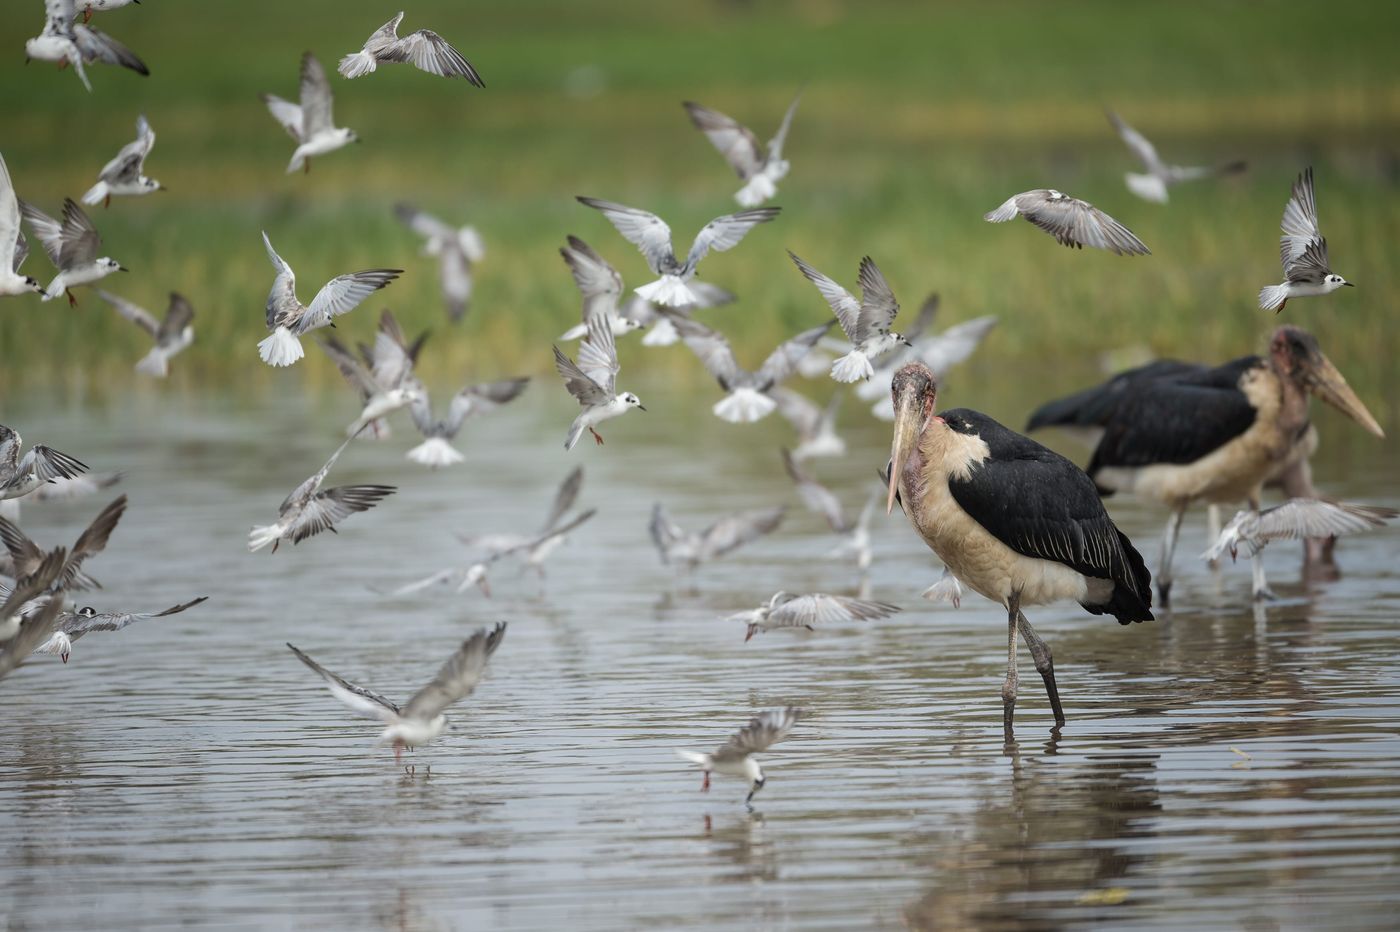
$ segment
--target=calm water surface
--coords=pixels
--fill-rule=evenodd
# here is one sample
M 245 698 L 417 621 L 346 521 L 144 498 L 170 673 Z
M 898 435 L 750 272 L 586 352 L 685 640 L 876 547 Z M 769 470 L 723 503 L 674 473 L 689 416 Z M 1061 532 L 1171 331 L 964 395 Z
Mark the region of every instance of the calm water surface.
M 404 461 L 408 423 L 387 443 L 352 446 L 331 481 L 392 481 L 402 489 L 379 508 L 299 547 L 248 555 L 245 537 L 334 448 L 349 398 L 232 403 L 141 394 L 114 404 L 69 408 L 32 398 L 7 402 L 6 422 L 101 469 L 123 469 L 131 506 L 108 551 L 88 565 L 106 589 L 79 597 L 100 609 L 155 610 L 200 594 L 210 602 L 186 614 L 79 641 L 69 664 L 38 657 L 0 685 L 0 913 L 11 928 L 311 927 L 408 929 L 693 927 L 1136 928 L 1392 928 L 1400 901 L 1400 591 L 1393 530 L 1344 542 L 1340 581 L 1303 583 L 1297 548 L 1276 544 L 1267 560 L 1281 602 L 1255 615 L 1245 563 L 1214 579 L 1193 557 L 1206 546 L 1200 515 L 1183 532 L 1176 613 L 1129 629 L 1061 605 L 1029 615 L 1053 647 L 1070 724 L 1058 738 L 1027 656 L 1015 745 L 1001 733 L 1004 615 L 973 595 L 956 611 L 918 598 L 940 569 L 901 516 L 878 520 L 870 593 L 907 607 L 888 621 L 743 639 L 743 628 L 719 619 L 778 590 L 856 592 L 855 569 L 823 557 L 834 542 L 817 519 L 795 507 L 781 531 L 680 581 L 657 560 L 645 530 L 653 501 L 665 501 L 680 524 L 697 527 L 730 509 L 797 501 L 776 459 L 783 424 L 739 428 L 666 414 L 686 401 L 645 396 L 651 411 L 609 424 L 606 447 L 557 448 L 572 411 L 543 378 L 516 412 L 471 424 L 461 441 L 468 463 L 434 475 Z M 473 628 L 503 619 L 511 628 L 480 689 L 456 709 L 455 730 L 413 755 L 416 774 L 397 767 L 372 723 L 351 717 L 282 646 L 290 640 L 348 678 L 405 699 Z M 553 556 L 545 581 L 505 566 L 494 575 L 494 598 L 438 592 L 396 601 L 372 593 L 453 564 L 464 554 L 453 532 L 526 531 L 542 520 L 555 485 L 576 462 L 587 469 L 581 504 L 600 513 Z M 812 714 L 765 757 L 769 781 L 748 813 L 741 783 L 717 778 L 709 795 L 673 749 L 716 747 L 756 709 L 796 703 Z M 1318 463 L 1318 479 L 1331 494 L 1397 505 L 1393 449 L 1352 439 Z M 888 449 L 886 428 L 851 428 L 852 455 L 812 466 L 858 510 Z M 113 493 L 81 502 L 26 506 L 22 523 L 42 544 L 68 544 Z M 1152 562 L 1164 514 L 1124 501 L 1113 512 Z

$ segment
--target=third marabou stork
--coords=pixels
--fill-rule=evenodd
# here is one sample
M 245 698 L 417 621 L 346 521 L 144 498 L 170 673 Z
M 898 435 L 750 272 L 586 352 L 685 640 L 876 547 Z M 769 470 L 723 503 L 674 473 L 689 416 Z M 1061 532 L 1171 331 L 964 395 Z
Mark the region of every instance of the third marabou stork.
M 1168 605 L 1171 582 L 1171 562 L 1182 517 L 1192 501 L 1218 504 L 1245 501 L 1258 512 L 1263 484 L 1305 461 L 1317 441 L 1309 419 L 1309 397 L 1314 394 L 1333 405 L 1378 437 L 1384 432 L 1307 331 L 1285 325 L 1274 332 L 1267 357 L 1245 356 L 1212 369 L 1204 368 L 1175 377 L 1130 383 L 1103 423 L 1104 433 L 1086 470 L 1103 493 L 1132 492 L 1169 506 L 1173 513 L 1167 524 L 1157 576 L 1161 605 Z M 1255 599 L 1270 597 L 1260 558 L 1253 560 Z
M 1018 631 L 1024 637 L 1044 682 L 1058 728 L 1065 723 L 1049 648 L 1030 626 L 1021 607 L 1071 599 L 1093 614 L 1112 614 L 1121 624 L 1151 619 L 1151 577 L 1139 553 L 1110 519 L 1090 478 L 1072 462 L 976 411 L 958 408 L 935 414 L 936 384 L 933 373 L 922 363 L 907 364 L 894 375 L 891 390 L 896 415 L 889 473 L 888 512 L 898 497 L 912 525 L 960 583 L 1005 606 L 1008 614 L 1007 675 L 1002 689 L 1005 731 L 1010 738 L 1018 681 L 1016 663 Z

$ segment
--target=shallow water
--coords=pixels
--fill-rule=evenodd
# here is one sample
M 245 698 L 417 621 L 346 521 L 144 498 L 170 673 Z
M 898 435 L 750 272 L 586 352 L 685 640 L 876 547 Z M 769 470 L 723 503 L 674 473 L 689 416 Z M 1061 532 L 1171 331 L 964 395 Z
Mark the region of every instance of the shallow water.
M 686 402 L 645 396 L 651 411 L 608 424 L 606 447 L 557 448 L 571 412 L 543 378 L 517 410 L 471 424 L 460 442 L 469 462 L 435 475 L 403 461 L 409 425 L 390 442 L 352 446 L 331 479 L 400 484 L 384 505 L 298 547 L 248 555 L 244 535 L 333 449 L 348 399 L 174 400 L 146 392 L 116 403 L 75 407 L 12 399 L 6 414 L 27 436 L 128 476 L 117 490 L 83 502 L 26 506 L 22 523 L 43 544 L 67 543 L 118 490 L 132 503 L 107 552 L 88 565 L 107 588 L 79 599 L 100 608 L 156 610 L 200 594 L 210 602 L 182 615 L 80 640 L 68 665 L 38 657 L 0 684 L 7 710 L 0 718 L 0 912 L 12 928 L 219 926 L 374 928 L 873 927 L 1355 928 L 1392 926 L 1400 892 L 1400 666 L 1392 635 L 1400 604 L 1393 530 L 1343 542 L 1340 581 L 1302 583 L 1297 548 L 1276 544 L 1267 560 L 1281 602 L 1255 615 L 1244 563 L 1215 579 L 1194 558 L 1206 545 L 1200 515 L 1190 517 L 1178 555 L 1177 611 L 1127 629 L 1068 605 L 1036 609 L 1029 616 L 1053 647 L 1070 724 L 1056 738 L 1038 680 L 1025 656 L 1015 745 L 1003 744 L 999 690 L 1005 660 L 1002 610 L 970 595 L 959 611 L 918 598 L 939 569 L 901 516 L 877 519 L 871 593 L 907 608 L 890 620 L 743 640 L 743 627 L 718 620 L 779 590 L 856 591 L 855 570 L 823 557 L 835 541 L 799 507 L 776 457 L 780 423 L 741 428 L 667 415 Z M 290 640 L 335 671 L 401 699 L 417 689 L 466 633 L 500 619 L 511 625 L 484 684 L 455 710 L 455 730 L 415 754 L 410 775 L 282 646 Z M 371 593 L 449 565 L 463 553 L 452 532 L 526 531 L 542 520 L 555 485 L 576 462 L 587 470 L 580 505 L 600 510 L 551 560 L 546 580 L 499 569 L 491 598 L 438 592 L 395 601 Z M 652 551 L 645 525 L 658 499 L 688 528 L 735 509 L 784 501 L 795 505 L 780 531 L 678 582 Z M 746 812 L 742 784 L 718 777 L 709 795 L 673 748 L 713 748 L 757 710 L 789 703 L 812 713 L 765 758 L 769 783 Z M 1394 505 L 1393 449 L 1352 441 L 1342 457 L 1317 461 L 1318 482 L 1332 494 Z M 852 455 L 811 465 L 858 510 L 886 453 L 886 428 L 851 429 Z M 1115 501 L 1114 514 L 1152 562 L 1164 514 Z

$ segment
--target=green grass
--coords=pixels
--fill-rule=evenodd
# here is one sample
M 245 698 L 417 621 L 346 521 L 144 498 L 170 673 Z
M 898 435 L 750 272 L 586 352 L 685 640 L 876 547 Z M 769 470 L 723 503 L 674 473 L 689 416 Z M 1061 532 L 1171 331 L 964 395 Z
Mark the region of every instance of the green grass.
M 259 91 L 295 96 L 298 55 L 309 46 L 330 70 L 393 10 L 364 0 L 206 0 L 128 8 L 98 22 L 148 60 L 150 79 L 94 65 L 94 94 L 42 62 L 25 67 L 15 39 L 0 66 L 7 134 L 0 142 L 21 195 L 52 211 L 65 195 L 80 196 L 144 110 L 160 137 L 147 167 L 171 192 L 93 211 L 109 252 L 134 270 L 111 287 L 156 309 L 170 289 L 185 291 L 199 310 L 197 344 L 177 363 L 175 381 L 256 387 L 286 383 L 255 359 L 270 272 L 257 232 L 264 227 L 301 276 L 304 298 L 330 275 L 365 266 L 402 265 L 409 273 L 368 307 L 341 320 L 342 336 L 368 337 L 378 305 L 390 304 L 410 326 L 436 329 L 423 365 L 432 379 L 549 369 L 549 343 L 578 313 L 571 281 L 555 250 L 568 232 L 581 235 L 611 258 L 632 286 L 648 280 L 642 260 L 600 217 L 571 200 L 581 192 L 645 206 L 668 218 L 681 240 L 732 203 L 736 180 L 685 118 L 679 101 L 694 97 L 769 134 L 798 84 L 808 88 L 787 149 L 794 166 L 777 199 L 785 214 L 730 253 L 707 259 L 702 274 L 742 295 L 741 303 L 708 319 L 748 346 L 819 321 L 825 306 L 783 255 L 787 247 L 848 284 L 861 254 L 874 255 L 909 308 L 933 288 L 944 294 L 945 322 L 993 312 L 1003 318 L 982 370 L 993 376 L 1084 369 L 1086 356 L 1128 345 L 1199 359 L 1225 358 L 1258 349 L 1277 320 L 1254 308 L 1258 287 L 1280 278 L 1275 238 L 1289 183 L 1304 164 L 1316 165 L 1320 214 L 1338 270 L 1361 286 L 1329 298 L 1295 302 L 1282 317 L 1311 329 L 1382 414 L 1394 391 L 1397 198 L 1400 137 L 1400 7 L 1376 3 L 1122 2 L 840 3 L 426 2 L 410 10 L 406 28 L 432 26 L 456 43 L 487 79 L 484 92 L 398 67 L 349 83 L 333 75 L 338 123 L 358 130 L 365 142 L 317 161 L 307 177 L 282 174 L 293 146 L 261 107 Z M 130 371 L 144 337 L 86 292 L 78 309 L 27 298 L 0 303 L 0 354 L 7 380 L 92 385 Z M 1067 251 L 1024 223 L 993 227 L 979 217 L 1014 191 L 1050 184 L 1091 199 L 1126 223 L 1154 249 L 1146 260 Z M 445 327 L 433 267 L 388 210 L 396 199 L 410 199 L 448 219 L 474 223 L 488 242 L 473 311 L 461 328 Z M 1177 161 L 1250 160 L 1246 177 L 1178 189 L 1166 208 L 1135 200 L 1120 179 L 1134 164 L 1101 115 L 1112 104 Z M 32 36 L 43 23 L 37 0 L 0 7 L 0 35 Z M 691 359 L 624 346 L 624 365 L 696 376 Z M 301 375 L 315 384 L 337 378 L 315 352 Z M 51 269 L 37 253 L 25 269 L 46 281 Z M 567 90 L 593 82 L 591 97 Z

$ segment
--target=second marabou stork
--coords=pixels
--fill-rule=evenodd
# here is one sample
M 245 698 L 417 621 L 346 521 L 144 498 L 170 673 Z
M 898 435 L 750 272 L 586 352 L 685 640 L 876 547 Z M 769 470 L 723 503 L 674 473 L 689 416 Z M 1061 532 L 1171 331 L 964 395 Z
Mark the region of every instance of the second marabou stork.
M 1086 471 L 1104 495 L 1128 491 L 1172 508 L 1156 573 L 1161 605 L 1169 605 L 1172 559 L 1183 514 L 1192 502 L 1218 504 L 1245 501 L 1258 512 L 1263 484 L 1298 469 L 1318 442 L 1309 417 L 1309 399 L 1314 394 L 1341 410 L 1373 435 L 1384 437 L 1383 430 L 1309 333 L 1292 325 L 1274 331 L 1267 356 L 1246 356 L 1213 368 L 1201 368 L 1174 377 L 1129 382 L 1102 423 L 1103 432 Z M 1256 555 L 1253 562 L 1255 599 L 1270 598 L 1261 559 Z
M 1002 689 L 1005 734 L 1010 738 L 1019 679 L 1016 666 L 1018 633 L 1024 637 L 1043 680 L 1058 728 L 1066 721 L 1056 685 L 1051 650 L 1031 627 L 1021 608 L 1072 599 L 1093 615 L 1111 615 L 1122 624 L 1151 620 L 1151 578 L 1141 556 L 1108 515 L 1092 481 L 1071 461 L 974 410 L 954 409 L 935 414 L 936 381 L 929 367 L 917 362 L 906 365 L 893 376 L 891 391 L 896 417 L 887 482 L 889 512 L 897 497 L 915 529 L 961 584 L 1006 607 L 1008 620 L 1007 674 Z

